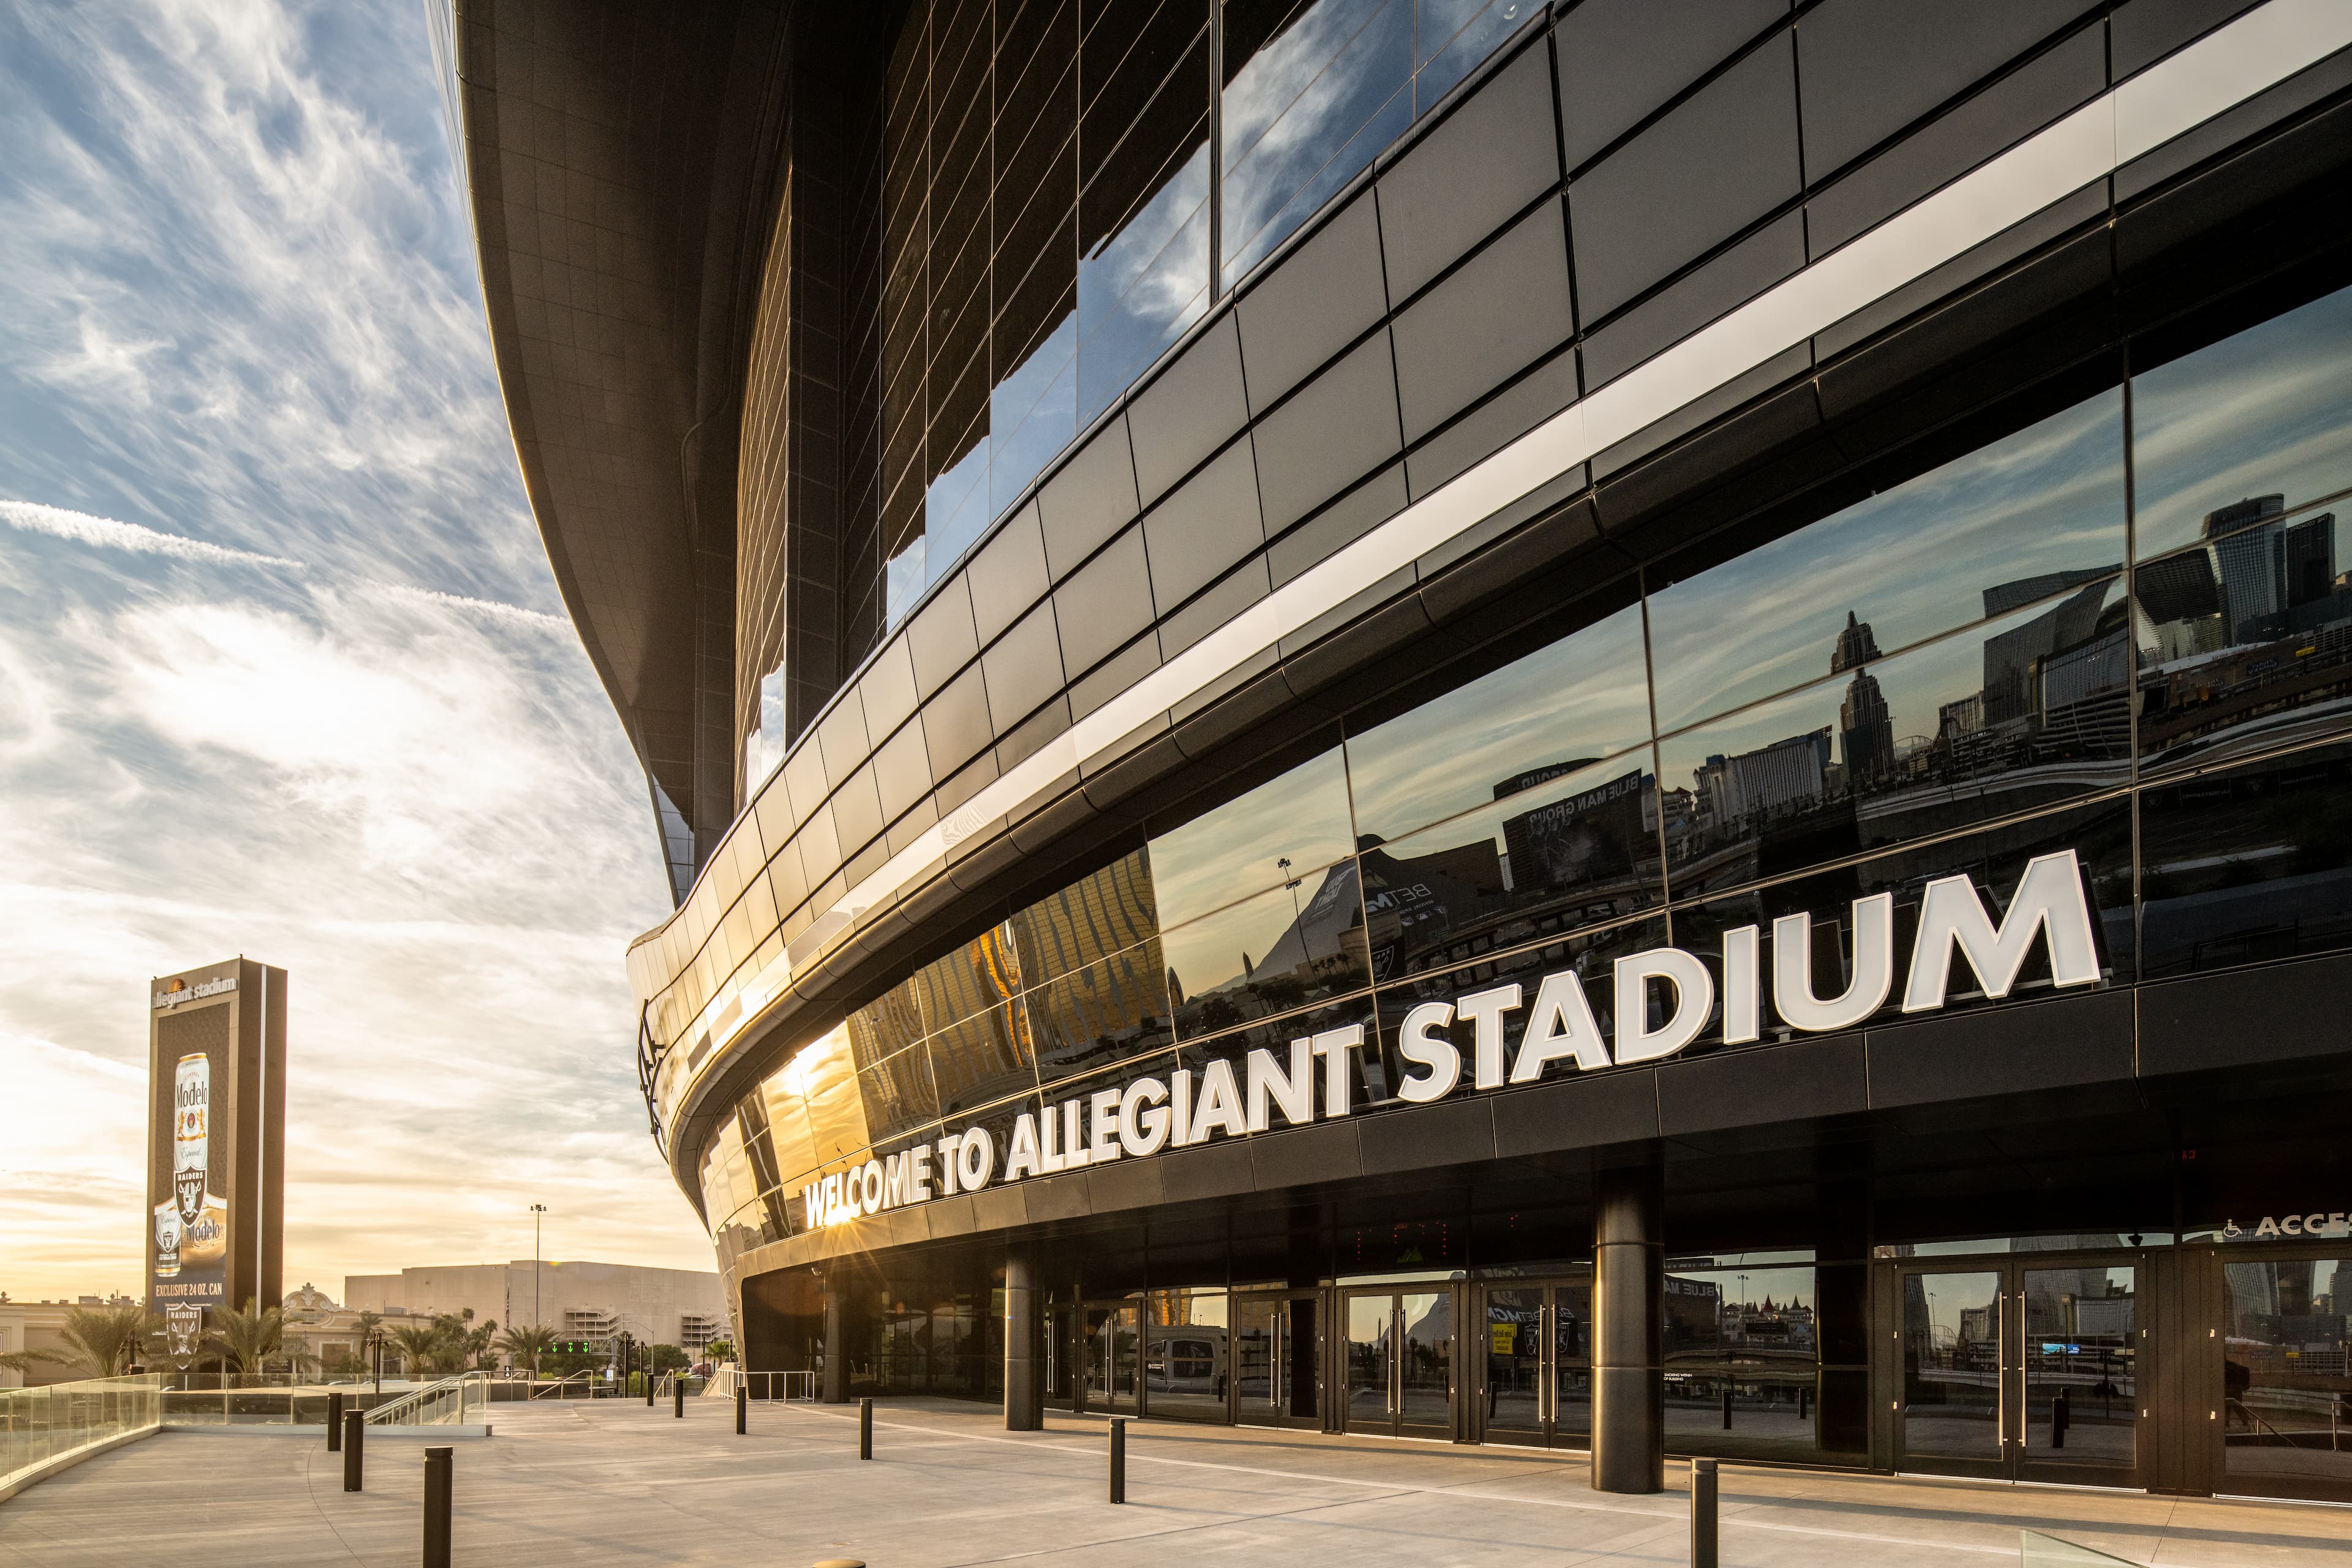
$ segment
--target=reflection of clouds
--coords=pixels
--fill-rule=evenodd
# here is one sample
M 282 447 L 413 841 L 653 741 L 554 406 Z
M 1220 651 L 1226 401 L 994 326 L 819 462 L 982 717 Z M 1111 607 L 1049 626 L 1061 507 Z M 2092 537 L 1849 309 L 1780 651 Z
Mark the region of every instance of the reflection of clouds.
M 1983 588 L 2050 572 L 2119 564 L 2125 552 L 2120 393 L 2108 393 L 1698 575 L 1654 593 L 1650 600 L 1660 726 L 1666 730 L 1825 673 L 1847 610 L 1872 625 L 1878 646 L 1887 651 L 1981 617 Z
M 1362 832 L 1390 838 L 1493 798 L 1493 785 L 1528 769 L 1581 755 L 1603 755 L 1647 742 L 1647 689 L 1643 669 L 1640 605 L 1629 606 L 1552 646 L 1349 740 L 1349 775 Z
M 1152 889 L 1163 931 L 1290 877 L 1307 877 L 1349 853 L 1353 847 L 1342 752 L 1335 749 L 1150 842 Z M 1276 863 L 1285 857 L 1294 862 L 1286 873 Z
M 2134 378 L 2133 416 L 2137 545 L 2141 558 L 2195 541 L 2204 514 L 2246 497 L 2282 492 L 2289 508 L 2352 484 L 2352 289 L 2345 289 Z
M 1252 57 L 1223 92 L 1225 232 L 1227 255 L 1241 258 L 1274 243 L 1260 231 L 1409 84 L 1412 68 L 1412 0 L 1320 0 Z M 1377 143 L 1360 148 L 1352 167 L 1333 172 L 1342 179 L 1381 150 Z

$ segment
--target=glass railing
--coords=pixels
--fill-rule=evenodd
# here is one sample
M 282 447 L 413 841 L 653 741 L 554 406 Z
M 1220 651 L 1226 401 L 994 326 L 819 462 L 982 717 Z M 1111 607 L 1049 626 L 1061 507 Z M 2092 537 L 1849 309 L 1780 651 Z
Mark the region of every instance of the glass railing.
M 161 1393 L 164 1379 L 160 1374 L 141 1374 L 57 1384 L 35 1388 L 0 1390 L 0 1491 L 11 1487 L 35 1468 L 78 1450 L 160 1425 Z
M 490 1378 L 487 1373 L 477 1372 L 453 1375 L 370 1408 L 365 1420 L 372 1426 L 418 1426 L 464 1424 L 470 1414 L 485 1408 L 490 1401 Z

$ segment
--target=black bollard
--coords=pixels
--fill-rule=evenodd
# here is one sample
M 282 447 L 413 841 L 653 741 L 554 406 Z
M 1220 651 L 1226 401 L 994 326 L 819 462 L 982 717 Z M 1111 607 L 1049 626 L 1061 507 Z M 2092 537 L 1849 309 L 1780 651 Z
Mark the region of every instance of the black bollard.
M 2071 1405 L 2067 1391 L 2061 1389 L 2053 1396 L 2051 1424 L 2051 1447 L 2053 1450 L 2063 1448 L 2068 1429 L 2071 1424 Z
M 746 1383 L 739 1377 L 736 1386 L 735 1396 L 736 1430 L 738 1435 L 748 1435 L 748 1387 Z
M 684 1403 L 685 1394 L 682 1376 L 673 1375 L 674 1412 L 677 1418 L 682 1419 L 684 1415 Z
M 356 1408 L 345 1413 L 342 1450 L 344 1466 L 343 1489 L 346 1492 L 359 1492 L 362 1490 L 363 1449 L 365 1413 Z
M 643 1374 L 645 1379 L 646 1404 L 648 1408 L 654 1407 L 656 1401 L 656 1386 L 654 1375 L 648 1367 Z
M 436 1447 L 425 1449 L 423 1568 L 450 1568 L 453 1503 L 453 1447 Z
M 869 1460 L 873 1458 L 873 1399 L 869 1396 L 860 1398 L 859 1421 L 859 1459 Z
M 1125 1503 L 1126 1418 L 1114 1416 L 1109 1422 L 1109 1460 L 1108 1501 L 1116 1506 Z
M 340 1389 L 329 1392 L 327 1405 L 327 1447 L 329 1452 L 340 1452 L 341 1447 L 343 1405 L 343 1397 Z
M 1810 1385 L 1800 1385 L 1799 1412 L 1801 1421 L 1810 1419 L 1810 1405 L 1812 1389 Z
M 1733 1429 L 1733 1392 L 1727 1385 L 1722 1394 L 1722 1427 L 1726 1432 Z
M 1692 1568 L 1719 1568 L 1717 1518 L 1718 1486 L 1717 1461 L 1707 1458 L 1693 1460 L 1691 1481 Z

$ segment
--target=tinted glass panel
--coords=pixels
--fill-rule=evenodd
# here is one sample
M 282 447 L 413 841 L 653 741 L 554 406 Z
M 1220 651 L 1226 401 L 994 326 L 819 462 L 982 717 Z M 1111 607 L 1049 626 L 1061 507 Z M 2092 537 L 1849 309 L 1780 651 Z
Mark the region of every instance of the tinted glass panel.
M 1901 1428 L 1904 1449 L 1907 1456 L 1998 1460 L 2004 1451 L 1999 1426 L 2001 1322 L 2000 1276 L 1993 1273 L 1906 1274 L 1902 1279 L 1904 1384 Z
M 2127 652 L 2120 580 L 2111 578 L 1893 658 L 1879 659 L 1871 623 L 1856 620 L 1839 632 L 1831 662 L 1843 675 L 1661 742 L 1670 871 L 1677 888 L 1777 870 L 2042 806 L 2128 779 Z
M 1016 913 L 1011 922 L 1023 982 L 1034 988 L 1144 941 L 1158 930 L 1151 875 L 1143 854 L 1139 851 Z
M 1166 971 L 1159 942 L 1155 939 L 1027 994 L 1022 1001 L 1037 1053 L 1039 1076 L 1045 1083 L 1166 1046 L 1171 1039 Z
M 1178 1036 L 1185 1038 L 1229 1028 L 1360 988 L 1370 980 L 1356 867 L 1351 860 L 1227 908 L 1166 934 L 1162 940 Z
M 1664 1282 L 1667 1447 L 1675 1453 L 1808 1459 L 1817 1446 L 1815 1272 L 1810 1268 L 1756 1268 L 1745 1271 L 1683 1269 L 1669 1266 Z
M 2214 763 L 2284 746 L 2343 729 L 2352 694 L 2352 591 L 2338 574 L 2336 511 L 2284 512 L 2274 494 L 2210 515 L 2203 522 L 2208 542 L 2140 565 L 2135 574 L 2139 654 L 2139 742 L 2145 765 L 2151 769 Z
M 2337 744 L 2295 753 L 2259 765 L 2215 773 L 2144 792 L 2140 808 L 2141 897 L 2145 975 L 2158 976 L 2352 947 L 2352 746 Z
M 1444 696 L 1349 739 L 1349 772 L 1359 826 L 1369 847 L 1476 806 L 1484 805 L 1643 743 L 1650 736 L 1640 609 L 1637 604 Z
M 1877 647 L 1889 651 L 2119 573 L 2126 551 L 2122 395 L 2110 392 L 1698 575 L 1652 593 L 1650 611 L 1659 725 L 1668 731 L 1835 670 L 1845 649 L 1848 615 L 1868 622 Z
M 2352 1258 L 2304 1257 L 2224 1264 L 2226 1415 L 2224 1461 L 2228 1491 L 2352 1499 L 2352 1442 L 2346 1442 L 2343 1429 L 2352 1424 L 2352 1385 L 2345 1358 L 2347 1309 L 2352 1306 Z
M 1228 1298 L 1223 1290 L 1176 1289 L 1151 1293 L 1142 1371 L 1149 1409 L 1154 1416 L 1223 1422 L 1226 1415 L 1230 1370 Z
M 1192 821 L 1152 839 L 1149 851 L 1155 901 L 1162 925 L 1175 926 L 1255 892 L 1314 875 L 1353 848 L 1346 772 L 1339 751 L 1335 749 Z
M 941 1113 L 950 1115 L 1035 1086 L 1034 1057 L 1024 1013 L 1017 1004 L 1000 1005 L 950 1026 L 927 1041 Z
M 2136 1465 L 2137 1427 L 2136 1272 L 2131 1267 L 2028 1269 L 2022 1275 L 2024 1307 L 2024 1442 L 2028 1458 L 2118 1468 Z
M 2291 510 L 2352 486 L 2352 290 L 2343 290 L 2133 379 L 2133 412 L 2137 547 L 2143 560 L 2208 538 L 2212 518 L 2272 497 Z

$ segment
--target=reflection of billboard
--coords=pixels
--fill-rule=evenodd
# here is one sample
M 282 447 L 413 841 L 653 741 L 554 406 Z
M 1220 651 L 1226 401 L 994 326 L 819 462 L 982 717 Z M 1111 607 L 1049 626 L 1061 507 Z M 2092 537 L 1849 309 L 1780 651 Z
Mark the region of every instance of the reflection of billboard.
M 1502 827 L 1515 889 L 1565 889 L 1630 875 L 1633 869 L 1633 847 L 1641 837 L 1643 775 L 1638 769 L 1603 784 L 1507 819 Z
M 192 1357 L 203 1334 L 206 1308 L 276 1303 L 280 1295 L 285 977 L 283 972 L 241 959 L 155 982 L 152 990 L 150 1171 L 144 1225 L 151 1308 L 163 1315 L 173 1356 Z

